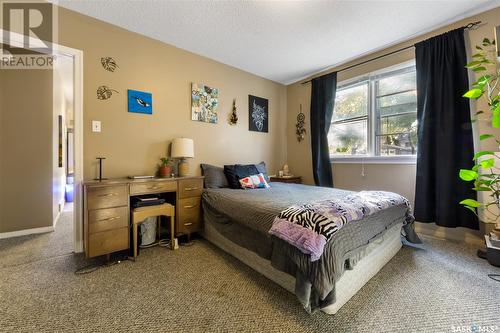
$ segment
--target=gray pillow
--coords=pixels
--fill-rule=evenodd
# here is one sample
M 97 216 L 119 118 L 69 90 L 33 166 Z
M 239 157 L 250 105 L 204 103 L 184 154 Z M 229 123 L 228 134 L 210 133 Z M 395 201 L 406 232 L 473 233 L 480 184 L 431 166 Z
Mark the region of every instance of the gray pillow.
M 201 164 L 202 175 L 205 176 L 204 181 L 204 188 L 225 188 L 229 187 L 227 179 L 224 173 L 224 168 L 206 164 Z
M 263 161 L 258 164 L 255 164 L 256 168 L 257 168 L 258 172 L 263 174 L 266 181 L 267 182 L 268 182 L 269 184 L 270 180 L 268 176 L 267 170 L 265 162 L 264 163 Z

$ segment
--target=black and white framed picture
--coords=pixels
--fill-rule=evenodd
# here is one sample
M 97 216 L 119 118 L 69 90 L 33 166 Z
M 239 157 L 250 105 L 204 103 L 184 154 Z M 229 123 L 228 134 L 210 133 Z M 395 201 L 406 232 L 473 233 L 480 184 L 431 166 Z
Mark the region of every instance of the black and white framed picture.
M 268 100 L 264 98 L 249 95 L 249 130 L 252 131 L 268 133 Z

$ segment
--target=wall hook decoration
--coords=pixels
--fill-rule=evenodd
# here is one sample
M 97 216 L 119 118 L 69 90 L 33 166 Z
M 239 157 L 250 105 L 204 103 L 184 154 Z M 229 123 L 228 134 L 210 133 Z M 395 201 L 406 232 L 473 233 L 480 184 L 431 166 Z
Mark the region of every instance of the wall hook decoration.
M 233 103 L 232 110 L 229 121 L 230 125 L 236 125 L 238 121 L 237 110 L 235 102 L 235 99 L 233 99 Z
M 119 67 L 116 62 L 112 57 L 102 57 L 101 60 L 101 64 L 105 70 L 112 72 L 114 72 L 116 68 L 120 68 Z
M 305 116 L 303 112 L 302 111 L 302 104 L 300 104 L 300 111 L 298 115 L 297 116 L 296 133 L 298 142 L 300 142 L 305 138 L 306 130 L 304 127 L 305 125 Z
M 97 93 L 97 98 L 100 100 L 106 100 L 112 97 L 113 92 L 119 93 L 119 92 L 115 90 L 103 85 L 104 86 L 99 86 L 96 93 Z

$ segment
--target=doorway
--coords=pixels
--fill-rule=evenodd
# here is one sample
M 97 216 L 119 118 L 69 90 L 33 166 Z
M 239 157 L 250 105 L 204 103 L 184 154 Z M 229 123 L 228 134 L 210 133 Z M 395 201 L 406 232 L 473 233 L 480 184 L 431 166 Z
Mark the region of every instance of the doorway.
M 83 67 L 83 55 L 82 51 L 59 45 L 54 46 L 56 56 L 53 73 L 54 93 L 54 110 L 58 118 L 57 131 L 53 131 L 55 144 L 54 157 L 54 186 L 59 186 L 58 195 L 60 215 L 67 218 L 59 221 L 72 225 L 62 225 L 61 228 L 71 229 L 71 235 L 73 243 L 73 252 L 78 253 L 83 252 L 83 236 L 82 203 L 83 159 L 83 79 L 82 75 Z M 57 229 L 57 223 L 53 226 Z
M 64 248 L 68 251 L 74 251 L 74 175 L 74 164 L 75 159 L 74 152 L 74 71 L 74 56 L 63 54 L 57 54 L 53 64 L 53 129 L 52 133 L 53 170 L 52 192 L 53 198 L 53 223 L 55 238 L 60 241 L 59 247 Z
M 70 84 L 65 84 L 63 79 L 56 72 L 61 65 L 56 63 L 53 71 L 27 70 L 3 70 L 2 75 L 2 92 L 10 99 L 3 99 L 2 118 L 2 148 L 2 156 L 11 156 L 10 160 L 2 159 L 2 171 L 11 171 L 10 176 L 2 178 L 2 190 L 8 189 L 11 194 L 2 204 L 6 207 L 11 206 L 10 226 L 3 225 L 0 235 L 0 239 L 17 237 L 26 235 L 47 233 L 54 230 L 67 202 L 73 201 L 73 207 L 68 205 L 65 209 L 70 211 L 70 231 L 66 238 L 70 238 L 68 251 L 78 253 L 83 252 L 83 233 L 81 184 L 83 176 L 83 53 L 79 50 L 52 44 L 53 53 L 67 68 Z M 14 46 L 23 48 L 24 36 L 11 32 L 9 43 Z M 18 201 L 22 203 L 29 202 L 31 209 L 24 209 L 12 206 Z M 46 104 L 49 91 L 52 96 L 52 115 L 50 115 L 50 106 Z M 62 90 L 55 94 L 50 86 L 51 80 L 53 86 L 59 84 Z M 36 98 L 23 97 L 26 91 L 31 97 L 34 93 Z M 30 172 L 26 172 L 23 167 L 32 165 Z M 52 171 L 49 162 L 44 161 L 52 156 Z M 20 178 L 24 181 L 23 187 L 16 183 Z M 23 200 L 16 200 L 15 189 Z M 72 98 L 63 97 L 65 89 Z M 66 112 L 56 111 L 55 104 Z M 5 142 L 15 142 L 22 148 L 12 145 Z M 23 240 L 13 240 L 12 245 Z M 47 190 L 51 190 L 52 195 L 48 195 Z M 8 220 L 2 215 L 2 221 Z M 1 42 L 4 35 L 0 34 Z

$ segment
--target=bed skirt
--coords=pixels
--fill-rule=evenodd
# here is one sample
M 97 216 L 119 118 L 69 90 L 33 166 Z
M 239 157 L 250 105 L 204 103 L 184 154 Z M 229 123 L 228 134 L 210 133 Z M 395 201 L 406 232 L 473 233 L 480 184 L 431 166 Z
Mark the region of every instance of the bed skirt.
M 401 238 L 401 232 L 402 222 L 391 227 L 375 240 L 363 249 L 364 252 L 362 257 L 355 266 L 353 270 L 346 270 L 342 276 L 335 284 L 336 290 L 336 302 L 320 310 L 326 313 L 334 314 L 351 298 L 398 252 L 402 245 Z M 255 253 L 247 249 L 236 244 L 219 233 L 217 229 L 206 218 L 202 236 L 210 242 L 241 261 L 253 269 L 279 285 L 290 292 L 294 294 L 295 288 L 295 278 L 288 274 L 278 270 L 271 266 L 271 262 L 261 257 Z

